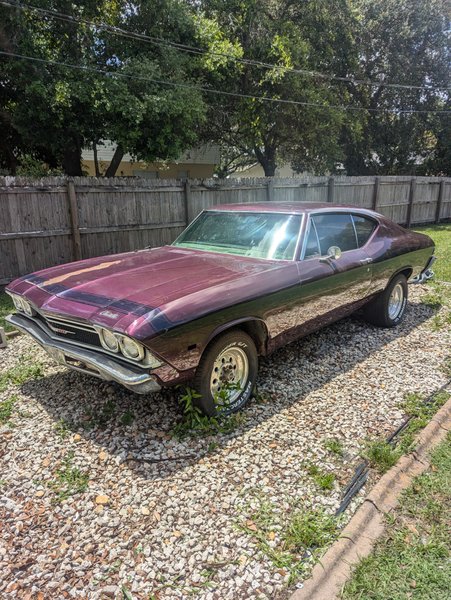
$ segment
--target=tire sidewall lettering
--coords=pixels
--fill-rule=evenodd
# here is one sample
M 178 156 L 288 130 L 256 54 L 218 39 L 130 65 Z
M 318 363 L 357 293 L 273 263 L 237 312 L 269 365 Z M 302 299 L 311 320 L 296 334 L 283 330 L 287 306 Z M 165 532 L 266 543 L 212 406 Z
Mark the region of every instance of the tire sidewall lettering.
M 230 343 L 223 348 L 221 352 L 223 352 L 228 349 L 234 347 L 239 347 L 245 349 L 249 348 L 248 347 L 247 343 L 243 342 L 233 342 L 231 343 Z

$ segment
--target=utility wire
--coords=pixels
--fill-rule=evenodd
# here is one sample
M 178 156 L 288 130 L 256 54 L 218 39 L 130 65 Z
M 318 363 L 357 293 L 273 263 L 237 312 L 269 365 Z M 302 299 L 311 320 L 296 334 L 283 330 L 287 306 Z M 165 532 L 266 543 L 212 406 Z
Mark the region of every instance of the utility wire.
M 372 87 L 378 87 L 382 86 L 390 88 L 412 90 L 431 91 L 438 92 L 444 90 L 451 90 L 451 87 L 442 87 L 422 86 L 366 80 L 339 76 L 308 70 L 283 66 L 256 60 L 239 57 L 229 54 L 178 43 L 166 39 L 130 31 L 122 28 L 109 25 L 105 23 L 96 23 L 83 18 L 70 15 L 58 11 L 45 9 L 22 3 L 9 2 L 5 0 L 0 0 L 0 4 L 6 7 L 38 12 L 45 16 L 71 23 L 80 23 L 131 39 L 148 42 L 158 46 L 172 47 L 180 51 L 198 55 L 211 55 L 229 59 L 244 64 L 272 70 L 278 70 L 283 72 L 335 81 L 350 83 L 357 85 L 364 85 Z
M 378 112 L 398 114 L 451 114 L 451 111 L 445 110 L 388 109 L 380 108 L 369 108 L 346 105 L 332 105 L 270 97 L 236 93 L 187 83 L 136 76 L 117 71 L 107 71 L 98 68 L 56 61 L 9 52 L 0 51 L 0 56 L 4 56 L 67 68 L 76 69 L 81 71 L 98 73 L 112 78 L 117 77 L 133 80 L 141 81 L 178 88 L 190 89 L 212 94 L 256 100 L 272 103 L 313 107 L 328 110 L 333 109 L 349 111 L 355 111 Z

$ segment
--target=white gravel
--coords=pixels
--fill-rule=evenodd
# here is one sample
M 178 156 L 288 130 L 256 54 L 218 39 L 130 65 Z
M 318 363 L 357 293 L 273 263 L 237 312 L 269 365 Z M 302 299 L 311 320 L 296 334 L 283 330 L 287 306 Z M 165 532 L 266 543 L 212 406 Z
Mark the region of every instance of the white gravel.
M 40 360 L 45 366 L 45 377 L 16 385 L 12 383 L 0 395 L 0 402 L 16 397 L 11 419 L 0 428 L 0 598 L 123 598 L 123 587 L 136 599 L 193 598 L 208 600 L 281 598 L 287 595 L 288 572 L 275 566 L 258 549 L 255 539 L 238 527 L 252 518 L 250 500 L 256 497 L 270 501 L 282 519 L 295 504 L 335 511 L 340 501 L 340 491 L 352 475 L 364 439 L 389 434 L 404 418 L 399 406 L 406 392 L 429 394 L 447 381 L 442 366 L 450 345 L 449 329 L 432 327 L 433 310 L 418 302 L 423 289 L 410 287 L 411 297 L 408 312 L 402 325 L 393 331 L 374 328 L 356 319 L 348 319 L 289 346 L 261 362 L 258 391 L 269 400 L 265 404 L 254 401 L 244 411 L 245 420 L 235 432 L 179 442 L 169 434 L 180 414 L 174 391 L 143 398 L 106 383 L 57 367 L 25 335 L 14 339 L 6 350 L 0 350 L 0 375 L 20 363 Z M 56 503 L 56 492 L 48 485 L 56 481 L 56 471 L 70 451 L 73 465 L 89 473 L 88 490 Z M 305 468 L 311 463 L 335 474 L 337 480 L 332 491 L 320 491 Z M 325 450 L 324 442 L 331 437 L 340 440 L 346 452 L 343 459 Z M 349 518 L 360 499 L 356 499 L 347 514 Z

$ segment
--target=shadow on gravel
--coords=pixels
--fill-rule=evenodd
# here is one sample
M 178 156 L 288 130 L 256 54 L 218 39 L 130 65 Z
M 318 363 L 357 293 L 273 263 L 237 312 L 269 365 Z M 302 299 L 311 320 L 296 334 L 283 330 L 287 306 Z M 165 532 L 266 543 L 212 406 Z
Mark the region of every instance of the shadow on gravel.
M 177 401 L 179 390 L 169 389 L 153 395 L 139 396 L 116 385 L 70 371 L 63 371 L 41 379 L 27 381 L 20 389 L 27 395 L 32 396 L 55 421 L 55 435 L 60 436 L 62 445 L 71 432 L 76 432 L 98 448 L 112 454 L 118 463 L 125 463 L 141 477 L 148 480 L 165 478 L 223 447 L 230 441 L 259 425 L 340 375 L 345 373 L 395 340 L 407 335 L 434 314 L 433 308 L 420 304 L 410 303 L 404 321 L 396 329 L 377 329 L 354 317 L 343 320 L 287 346 L 265 359 L 261 359 L 258 383 L 259 396 L 265 396 L 266 402 L 254 398 L 243 411 L 244 420 L 232 433 L 215 435 L 202 438 L 188 438 L 180 442 L 171 435 L 171 430 L 181 417 L 181 411 Z

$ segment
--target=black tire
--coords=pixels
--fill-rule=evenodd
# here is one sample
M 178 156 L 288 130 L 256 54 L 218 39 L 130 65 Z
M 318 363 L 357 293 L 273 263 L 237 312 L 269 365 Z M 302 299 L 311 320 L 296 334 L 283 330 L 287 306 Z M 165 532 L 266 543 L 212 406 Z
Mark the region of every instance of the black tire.
M 194 378 L 194 387 L 201 397 L 196 400 L 196 405 L 208 416 L 226 415 L 240 410 L 248 401 L 252 393 L 258 373 L 258 358 L 256 348 L 252 338 L 241 330 L 236 329 L 225 333 L 212 341 L 203 354 Z M 230 389 L 228 393 L 231 397 L 225 404 L 218 395 L 222 388 L 224 394 L 228 391 L 223 385 L 239 385 L 238 389 Z M 216 373 L 218 377 L 214 377 Z
M 380 327 L 391 328 L 399 324 L 404 315 L 408 296 L 408 286 L 406 277 L 401 273 L 393 278 L 385 290 L 374 300 L 364 308 L 363 316 L 367 322 Z M 398 308 L 390 308 L 390 300 L 393 294 L 398 296 L 397 300 Z

